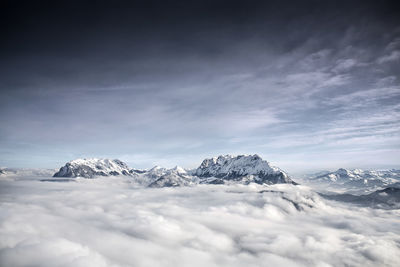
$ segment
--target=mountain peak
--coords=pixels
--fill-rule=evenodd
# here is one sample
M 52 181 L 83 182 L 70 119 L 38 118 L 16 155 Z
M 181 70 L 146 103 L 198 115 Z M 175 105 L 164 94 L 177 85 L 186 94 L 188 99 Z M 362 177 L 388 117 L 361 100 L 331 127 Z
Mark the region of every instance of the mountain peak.
M 185 169 L 179 166 L 175 166 L 175 167 L 171 169 L 173 171 L 177 173 L 179 173 L 183 174 L 187 173 Z
M 108 159 L 88 158 L 83 159 L 79 158 L 71 161 L 65 164 L 58 172 L 54 174 L 54 177 L 79 177 L 92 178 L 96 176 L 122 175 L 130 175 L 129 171 L 129 167 L 123 162 L 117 159 L 112 160 Z
M 347 169 L 341 168 L 335 171 L 314 175 L 310 180 L 312 183 L 323 184 L 329 186 L 341 188 L 345 188 L 349 190 L 358 190 L 368 188 L 377 188 L 386 186 L 397 182 L 400 177 L 400 172 L 395 170 L 371 170 L 353 169 L 351 170 Z
M 289 183 L 294 183 L 285 172 L 276 167 L 272 166 L 266 161 L 256 154 L 254 155 L 240 155 L 236 156 L 228 155 L 222 155 L 204 160 L 196 170 L 188 172 L 180 166 L 176 166 L 172 169 L 168 169 L 158 166 L 153 167 L 149 170 L 141 170 L 131 169 L 123 162 L 117 159 L 112 160 L 108 159 L 91 158 L 83 159 L 75 159 L 65 164 L 58 172 L 54 174 L 54 177 L 79 177 L 92 178 L 96 176 L 112 176 L 121 175 L 134 176 L 136 181 L 154 187 L 186 185 L 197 183 L 220 183 L 233 182 L 247 184 L 252 182 L 262 184 Z
M 292 183 L 291 179 L 289 178 L 287 174 L 278 168 L 270 165 L 269 163 L 256 154 L 253 155 L 240 155 L 236 156 L 228 155 L 223 155 L 203 160 L 200 166 L 196 169 L 195 174 L 196 176 L 205 178 L 212 177 L 219 178 L 223 180 L 236 180 L 244 178 L 248 179 L 251 175 L 250 181 L 260 183 Z

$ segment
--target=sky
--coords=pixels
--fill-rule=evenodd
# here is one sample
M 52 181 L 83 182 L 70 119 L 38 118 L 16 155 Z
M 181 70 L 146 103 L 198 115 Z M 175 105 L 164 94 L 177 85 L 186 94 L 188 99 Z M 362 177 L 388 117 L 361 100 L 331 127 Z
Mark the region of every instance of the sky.
M 204 158 L 225 154 L 255 154 L 292 173 L 326 169 L 349 168 L 400 168 L 400 10 L 394 1 L 282 1 L 144 1 L 140 2 L 92 1 L 3 1 L 0 10 L 1 43 L 0 48 L 0 166 L 57 168 L 72 159 L 84 157 L 119 158 L 135 168 L 148 168 L 155 165 L 197 167 Z

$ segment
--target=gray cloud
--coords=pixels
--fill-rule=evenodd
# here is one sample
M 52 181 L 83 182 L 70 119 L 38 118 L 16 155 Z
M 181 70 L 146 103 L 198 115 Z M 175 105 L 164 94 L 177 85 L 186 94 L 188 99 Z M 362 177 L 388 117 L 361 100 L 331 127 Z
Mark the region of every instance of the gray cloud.
M 122 157 L 139 160 L 128 162 L 133 166 L 150 168 L 150 164 L 138 158 L 142 155 L 152 163 L 176 164 L 195 165 L 205 156 L 222 153 L 258 153 L 278 162 L 299 153 L 303 154 L 317 148 L 302 141 L 315 134 L 336 128 L 345 129 L 340 123 L 349 123 L 350 128 L 358 127 L 358 121 L 365 117 L 378 118 L 390 112 L 396 121 L 398 112 L 398 61 L 393 60 L 398 50 L 398 27 L 388 10 L 389 2 L 378 6 L 372 2 L 361 5 L 341 3 L 334 9 L 331 3 L 317 5 L 312 1 L 299 5 L 280 3 L 267 3 L 243 7 L 239 4 L 232 4 L 231 10 L 226 11 L 225 5 L 208 9 L 208 4 L 182 7 L 186 12 L 180 12 L 180 4 L 151 12 L 144 6 L 139 8 L 111 9 L 101 8 L 86 12 L 78 8 L 73 24 L 62 15 L 69 14 L 70 8 L 43 10 L 41 18 L 29 23 L 29 15 L 8 32 L 1 69 L 0 99 L 0 161 L 9 166 L 57 166 L 74 157 Z M 393 136 L 378 135 L 379 142 L 372 142 L 369 153 L 393 144 Z M 327 147 L 320 147 L 320 154 L 329 153 L 335 142 L 320 135 Z M 303 143 L 302 147 L 278 149 L 277 144 L 290 144 Z M 344 154 L 355 149 L 350 140 L 342 148 Z M 366 137 L 376 135 L 376 130 L 363 130 Z M 372 129 L 382 124 L 371 122 Z M 278 14 L 272 7 L 276 5 L 279 9 Z
M 389 54 L 381 57 L 377 60 L 380 64 L 393 61 L 398 61 L 400 58 L 400 51 L 396 50 L 394 51 L 393 51 Z

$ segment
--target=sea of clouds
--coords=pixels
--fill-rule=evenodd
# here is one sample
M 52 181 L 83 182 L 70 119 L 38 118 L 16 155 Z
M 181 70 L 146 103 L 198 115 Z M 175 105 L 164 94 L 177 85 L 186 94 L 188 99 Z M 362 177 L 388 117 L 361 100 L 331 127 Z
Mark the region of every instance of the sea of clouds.
M 305 186 L 281 185 L 266 186 L 256 185 L 200 185 L 192 187 L 168 188 L 142 188 L 130 182 L 129 178 L 107 177 L 96 179 L 79 179 L 69 182 L 42 182 L 37 179 L 6 179 L 2 177 L 0 181 L 0 266 L 72 266 L 76 267 L 129 266 L 147 267 L 168 266 L 309 266 L 396 266 L 400 261 L 400 210 L 375 209 L 326 200 Z

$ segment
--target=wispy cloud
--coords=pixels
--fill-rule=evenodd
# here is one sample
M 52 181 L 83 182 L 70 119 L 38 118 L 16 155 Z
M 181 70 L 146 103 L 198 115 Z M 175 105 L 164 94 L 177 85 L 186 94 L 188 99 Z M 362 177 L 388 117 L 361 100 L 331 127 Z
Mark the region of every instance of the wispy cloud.
M 311 21 L 309 25 L 299 18 L 292 20 L 285 35 L 264 23 L 260 21 L 249 21 L 238 27 L 217 23 L 218 27 L 194 28 L 189 31 L 178 27 L 177 32 L 162 31 L 156 36 L 116 38 L 120 41 L 97 42 L 95 46 L 90 42 L 79 50 L 78 56 L 57 57 L 41 53 L 29 56 L 28 50 L 9 61 L 2 74 L 0 116 L 0 143 L 3 165 L 30 162 L 32 168 L 46 158 L 49 164 L 56 158 L 60 164 L 76 156 L 122 156 L 147 155 L 148 165 L 142 160 L 138 167 L 149 167 L 153 163 L 195 165 L 206 155 L 236 152 L 266 154 L 270 158 L 283 154 L 305 153 L 316 148 L 329 154 L 332 144 L 341 138 L 344 151 L 353 149 L 351 141 L 357 138 L 357 129 L 366 141 L 367 136 L 378 135 L 376 139 L 369 138 L 371 149 L 382 149 L 397 142 L 382 133 L 397 131 L 397 123 L 380 123 L 378 118 L 392 115 L 392 120 L 397 121 L 399 90 L 397 69 L 399 45 L 396 29 L 376 23 L 375 27 L 365 28 L 364 23 L 345 23 L 329 20 L 331 31 Z M 361 125 L 364 117 L 375 121 L 367 125 Z
M 398 61 L 400 58 L 400 51 L 396 50 L 394 52 L 393 50 L 390 54 L 386 55 L 383 56 L 377 59 L 377 62 L 380 64 L 394 61 Z
M 400 87 L 395 86 L 393 87 L 386 87 L 376 88 L 365 90 L 356 91 L 348 94 L 339 95 L 332 98 L 326 100 L 325 103 L 329 105 L 340 105 L 341 107 L 354 109 L 358 107 L 366 107 L 371 104 L 377 104 L 377 101 L 387 99 L 400 98 Z

